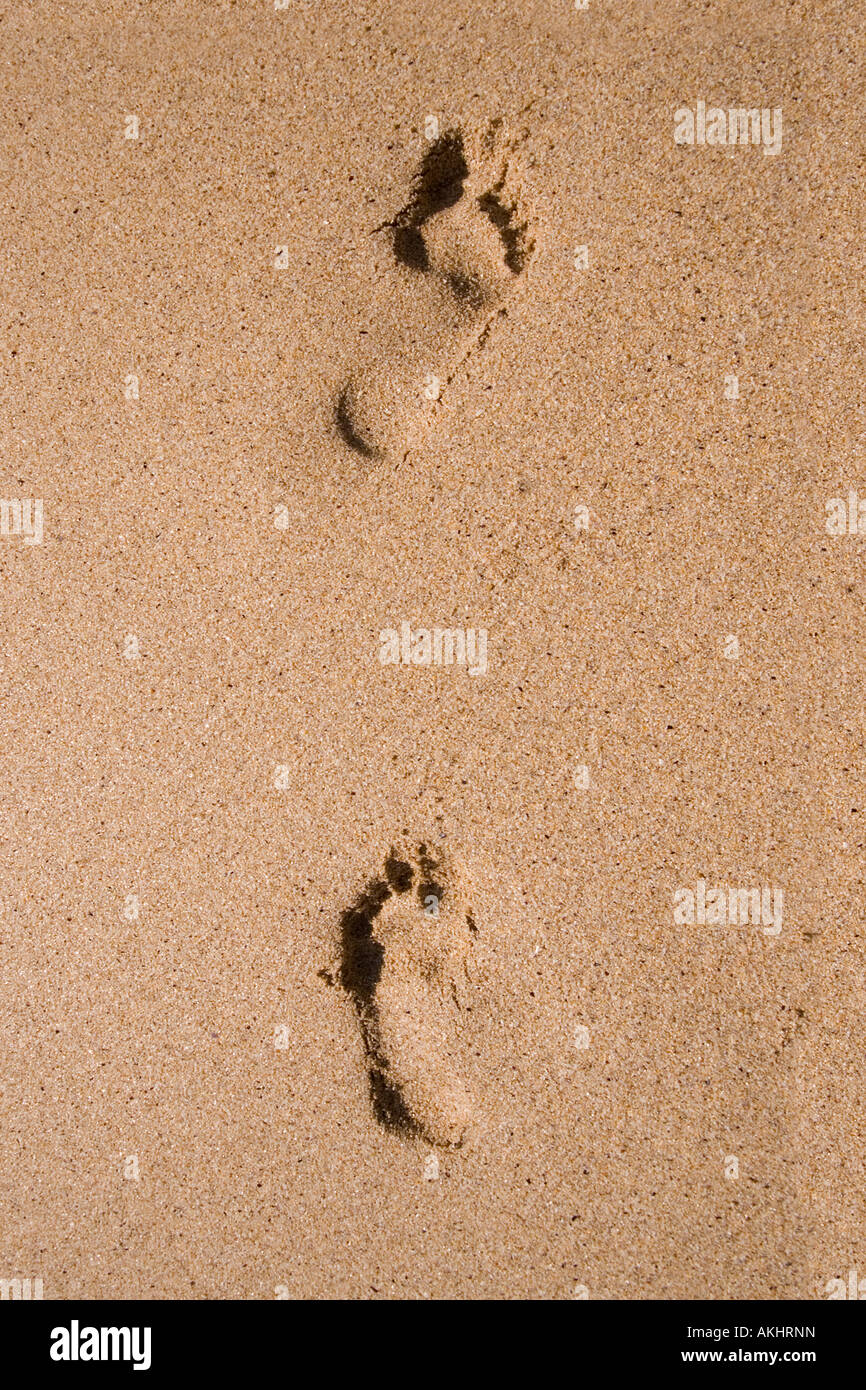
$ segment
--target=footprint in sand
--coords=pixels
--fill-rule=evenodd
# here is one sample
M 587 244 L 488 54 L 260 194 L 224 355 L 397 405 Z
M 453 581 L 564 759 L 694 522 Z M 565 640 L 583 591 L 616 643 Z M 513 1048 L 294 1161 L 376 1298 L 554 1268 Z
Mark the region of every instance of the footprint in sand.
M 385 862 L 383 876 L 373 880 L 341 917 L 341 960 L 335 973 L 321 972 L 331 983 L 341 982 L 355 1005 L 365 1050 L 370 1083 L 370 1100 L 377 1119 L 387 1128 L 443 1146 L 457 1147 L 465 1140 L 473 1118 L 473 1102 L 461 1078 L 461 1054 L 466 1046 L 465 992 L 472 963 L 475 925 L 440 851 L 434 853 L 422 844 L 414 854 L 391 851 Z
M 387 237 L 394 264 L 387 295 L 378 312 L 377 341 L 368 363 L 360 363 L 342 386 L 335 404 L 335 430 L 345 446 L 364 459 L 382 459 L 421 442 L 436 402 L 471 354 L 486 340 L 496 320 L 507 315 L 507 302 L 530 260 L 534 248 L 512 147 L 503 139 L 501 121 L 493 121 L 470 163 L 469 143 L 458 129 L 442 132 L 424 156 L 403 209 L 375 231 Z

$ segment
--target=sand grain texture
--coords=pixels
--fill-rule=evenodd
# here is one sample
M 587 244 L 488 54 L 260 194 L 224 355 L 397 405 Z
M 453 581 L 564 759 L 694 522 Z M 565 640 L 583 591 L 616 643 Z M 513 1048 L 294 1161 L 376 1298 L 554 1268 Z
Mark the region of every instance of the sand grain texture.
M 43 543 L 0 534 L 0 694 L 5 732 L 0 831 L 0 1277 L 43 1277 L 46 1298 L 375 1298 L 613 1298 L 811 1298 L 866 1261 L 864 1242 L 863 536 L 827 533 L 826 500 L 866 490 L 863 447 L 862 17 L 838 4 L 535 3 L 209 4 L 20 4 L 2 17 L 2 498 L 44 500 Z M 698 101 L 783 109 L 782 151 L 675 145 L 673 112 Z M 783 929 L 675 922 L 674 893 L 699 882 L 782 888 Z M 381 632 L 403 625 L 487 632 L 487 674 L 456 665 L 380 663 Z M 345 923 L 372 884 L 388 889 L 369 921 L 367 994 L 346 974 Z M 439 917 L 424 913 L 422 849 L 446 870 Z M 431 114 L 446 141 L 443 188 L 423 179 Z M 375 1106 L 377 1084 L 401 1101 L 403 1124 Z M 413 869 L 403 892 L 387 876 L 391 855 Z

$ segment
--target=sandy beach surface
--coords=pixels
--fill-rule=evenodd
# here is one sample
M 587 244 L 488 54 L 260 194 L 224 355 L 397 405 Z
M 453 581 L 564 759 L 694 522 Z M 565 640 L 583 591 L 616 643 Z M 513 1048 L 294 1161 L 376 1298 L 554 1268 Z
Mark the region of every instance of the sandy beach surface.
M 862 15 L 843 4 L 550 1 L 101 3 L 20 3 L 2 15 L 0 671 L 4 773 L 0 786 L 0 1277 L 42 1278 L 45 1298 L 825 1299 L 829 1281 L 866 1270 L 864 1234 L 864 555 Z

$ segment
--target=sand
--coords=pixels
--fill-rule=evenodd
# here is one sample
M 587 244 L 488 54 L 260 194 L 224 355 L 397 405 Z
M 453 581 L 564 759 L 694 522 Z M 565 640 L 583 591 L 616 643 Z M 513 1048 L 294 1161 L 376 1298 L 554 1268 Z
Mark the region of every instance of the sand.
M 522 3 L 127 3 L 18 5 L 3 17 L 2 498 L 44 503 L 40 544 L 11 507 L 0 540 L 2 777 L 0 1277 L 42 1277 L 45 1298 L 824 1298 L 829 1280 L 866 1269 L 863 1217 L 864 662 L 863 533 L 830 534 L 827 501 L 866 495 L 862 428 L 862 21 L 840 4 Z M 783 111 L 781 147 L 675 143 L 675 111 L 698 104 Z M 758 913 L 730 920 L 728 888 L 758 892 Z

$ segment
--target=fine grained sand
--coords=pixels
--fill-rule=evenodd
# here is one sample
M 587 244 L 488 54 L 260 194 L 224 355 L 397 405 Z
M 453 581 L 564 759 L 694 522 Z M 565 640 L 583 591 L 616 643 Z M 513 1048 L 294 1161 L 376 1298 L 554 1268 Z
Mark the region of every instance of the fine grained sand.
M 862 24 L 841 4 L 486 4 L 124 3 L 17 5 L 2 18 L 2 498 L 44 499 L 43 544 L 0 535 L 2 777 L 0 1277 L 43 1277 L 45 1298 L 404 1297 L 825 1298 L 828 1280 L 866 1269 L 863 1229 L 863 537 L 827 534 L 825 502 L 866 486 L 862 430 Z M 782 150 L 676 145 L 673 111 L 697 103 L 783 109 Z M 699 883 L 783 890 L 783 927 L 675 922 L 674 893 Z M 382 632 L 485 631 L 487 669 L 379 661 Z M 466 162 L 424 184 L 433 115 Z

